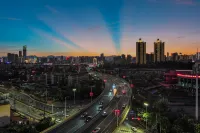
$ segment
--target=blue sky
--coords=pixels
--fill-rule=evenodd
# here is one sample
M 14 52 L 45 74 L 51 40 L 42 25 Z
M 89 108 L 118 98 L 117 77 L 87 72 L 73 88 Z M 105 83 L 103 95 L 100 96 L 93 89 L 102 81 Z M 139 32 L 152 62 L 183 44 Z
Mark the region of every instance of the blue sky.
M 200 33 L 200 1 L 196 0 L 33 0 L 19 0 L 15 1 L 11 0 L 2 0 L 0 6 L 0 55 L 6 55 L 6 52 L 11 52 L 16 53 L 21 49 L 23 45 L 27 45 L 28 49 L 28 54 L 43 55 L 55 54 L 56 55 L 93 55 L 100 54 L 102 51 L 105 55 L 118 54 L 122 54 L 120 53 L 135 55 L 135 43 L 140 37 L 147 42 L 147 52 L 153 52 L 153 42 L 158 38 L 159 38 L 166 43 L 166 52 L 182 52 L 188 54 L 193 54 L 200 45 L 200 41 L 199 37 Z

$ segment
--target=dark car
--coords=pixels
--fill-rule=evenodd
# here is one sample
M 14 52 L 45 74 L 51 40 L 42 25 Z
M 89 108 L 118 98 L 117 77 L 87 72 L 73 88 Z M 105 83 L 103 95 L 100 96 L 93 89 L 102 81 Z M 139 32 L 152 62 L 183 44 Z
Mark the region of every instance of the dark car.
M 100 130 L 100 128 L 99 127 L 95 128 L 92 132 L 93 133 L 98 133 Z
M 81 118 L 84 118 L 88 116 L 88 114 L 89 113 L 85 112 L 81 115 Z
M 89 122 L 92 118 L 92 116 L 87 116 L 85 120 L 85 122 Z
M 123 104 L 122 106 L 123 110 L 126 106 L 126 104 Z
M 101 101 L 100 100 L 99 105 L 103 105 L 103 101 Z
M 104 110 L 103 109 L 103 105 L 100 105 L 98 109 L 100 111 Z
M 102 114 L 103 117 L 106 117 L 108 115 L 107 112 L 104 111 Z

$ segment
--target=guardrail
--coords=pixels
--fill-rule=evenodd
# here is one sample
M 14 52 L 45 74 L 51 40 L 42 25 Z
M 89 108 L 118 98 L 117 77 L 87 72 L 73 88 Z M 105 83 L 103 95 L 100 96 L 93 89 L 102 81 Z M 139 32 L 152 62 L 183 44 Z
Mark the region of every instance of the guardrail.
M 93 102 L 89 104 L 81 110 L 75 114 L 66 118 L 65 119 L 63 122 L 59 123 L 54 125 L 49 128 L 48 128 L 41 132 L 42 133 L 46 133 L 51 131 L 55 129 L 56 129 L 56 127 L 60 126 L 66 122 L 81 114 L 83 113 L 91 106 L 95 103 L 101 98 L 105 91 L 105 88 L 102 93 L 95 99 L 92 101 Z

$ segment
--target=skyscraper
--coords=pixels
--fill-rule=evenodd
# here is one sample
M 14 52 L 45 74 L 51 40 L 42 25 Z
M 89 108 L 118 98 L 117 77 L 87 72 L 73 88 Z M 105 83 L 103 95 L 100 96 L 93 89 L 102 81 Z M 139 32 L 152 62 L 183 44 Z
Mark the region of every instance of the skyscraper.
M 146 64 L 146 42 L 142 41 L 141 39 L 141 37 L 137 43 L 136 41 L 136 63 L 139 64 Z
M 22 57 L 22 51 L 19 51 L 19 57 Z
M 24 60 L 26 60 L 27 52 L 27 46 L 25 44 L 23 47 L 23 56 Z
M 164 52 L 165 48 L 164 50 L 165 44 L 165 43 L 158 39 L 156 40 L 158 41 L 154 42 L 154 62 L 161 62 L 165 61 L 165 54 L 164 56 L 165 50 Z

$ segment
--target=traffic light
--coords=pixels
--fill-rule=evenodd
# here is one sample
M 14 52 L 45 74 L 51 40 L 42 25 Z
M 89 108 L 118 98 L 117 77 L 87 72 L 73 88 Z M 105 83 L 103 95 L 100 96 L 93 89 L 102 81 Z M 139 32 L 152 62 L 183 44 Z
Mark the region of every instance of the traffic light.
M 140 121 L 142 119 L 138 117 L 137 120 Z

